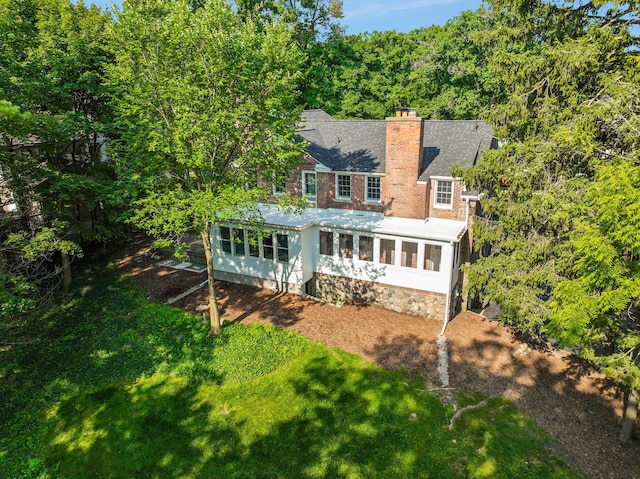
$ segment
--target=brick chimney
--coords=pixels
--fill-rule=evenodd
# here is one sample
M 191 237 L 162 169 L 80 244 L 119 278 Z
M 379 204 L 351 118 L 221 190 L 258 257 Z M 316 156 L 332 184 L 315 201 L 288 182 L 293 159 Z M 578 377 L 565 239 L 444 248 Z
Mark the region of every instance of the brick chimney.
M 383 180 L 383 200 L 386 216 L 426 219 L 426 185 L 417 183 L 423 156 L 423 119 L 417 116 L 416 108 L 398 107 L 395 113 L 395 117 L 386 118 L 386 143 L 385 176 Z

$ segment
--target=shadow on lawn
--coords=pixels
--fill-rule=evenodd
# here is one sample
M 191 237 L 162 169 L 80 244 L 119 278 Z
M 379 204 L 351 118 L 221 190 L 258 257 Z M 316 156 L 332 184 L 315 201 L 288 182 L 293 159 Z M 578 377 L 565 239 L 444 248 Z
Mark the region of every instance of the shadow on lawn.
M 72 398 L 61 404 L 50 422 L 47 463 L 69 477 L 126 477 L 287 478 L 391 477 L 454 477 L 453 468 L 442 455 L 441 443 L 450 443 L 445 429 L 430 427 L 445 421 L 446 411 L 438 401 L 432 400 L 416 409 L 407 386 L 388 375 L 380 375 L 368 368 L 352 371 L 343 370 L 336 358 L 328 355 L 309 362 L 299 377 L 288 381 L 288 398 L 299 398 L 292 403 L 274 406 L 278 410 L 298 407 L 297 401 L 305 405 L 290 419 L 277 419 L 264 435 L 247 430 L 243 400 L 230 398 L 203 400 L 195 383 L 148 379 L 127 388 L 115 386 Z M 418 413 L 415 419 L 410 418 L 413 411 Z
M 392 477 L 433 478 L 465 477 L 481 471 L 489 478 L 494 470 L 501 477 L 521 477 L 525 471 L 532 477 L 570 477 L 547 463 L 525 462 L 539 458 L 537 450 L 532 450 L 533 457 L 527 457 L 528 444 L 533 438 L 516 409 L 502 401 L 475 416 L 475 420 L 461 429 L 447 429 L 450 413 L 435 397 L 416 391 L 417 384 L 398 372 L 385 372 L 361 362 L 354 362 L 347 353 L 331 352 L 311 359 L 280 387 L 287 404 L 277 404 L 278 395 L 273 395 L 273 415 L 249 409 L 242 395 L 221 392 L 203 396 L 204 384 L 157 377 L 140 381 L 129 387 L 113 386 L 69 399 L 60 405 L 50 421 L 48 463 L 70 478 L 105 477 L 291 478 Z M 262 424 L 247 425 L 257 418 L 268 423 L 263 432 L 257 431 Z M 260 394 L 248 387 L 247 396 Z M 519 447 L 512 450 L 513 441 L 519 441 Z
M 575 356 L 562 359 L 549 356 L 523 346 L 516 338 L 500 334 L 492 327 L 479 326 L 472 335 L 463 333 L 461 328 L 482 324 L 454 319 L 447 330 L 449 357 L 449 383 L 457 392 L 478 391 L 487 396 L 510 398 L 522 410 L 530 416 L 558 442 L 565 459 L 594 477 L 637 477 L 637 458 L 640 451 L 640 444 L 622 445 L 618 440 L 619 429 L 615 426 L 619 415 L 613 406 L 619 404 L 621 391 L 613 382 L 605 380 L 588 364 Z M 391 338 L 381 337 L 368 353 L 377 362 L 387 367 L 404 367 L 410 372 L 420 374 L 438 386 L 437 364 L 435 338 L 432 343 L 414 335 L 404 335 Z

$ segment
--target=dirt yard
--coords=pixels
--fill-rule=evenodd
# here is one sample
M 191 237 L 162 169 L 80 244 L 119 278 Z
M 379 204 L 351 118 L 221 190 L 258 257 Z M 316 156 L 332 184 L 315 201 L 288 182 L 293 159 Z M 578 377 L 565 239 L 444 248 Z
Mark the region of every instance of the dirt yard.
M 512 400 L 554 438 L 561 456 L 593 478 L 640 478 L 640 444 L 624 445 L 619 442 L 617 421 L 621 414 L 621 391 L 578 359 L 536 349 L 510 330 L 473 313 L 467 312 L 455 317 L 446 329 L 450 358 L 449 371 L 449 384 L 455 391 L 474 390 L 489 396 L 503 396 Z M 398 313 L 377 307 L 361 307 L 348 305 L 336 307 L 307 298 L 244 286 L 220 282 L 215 284 L 225 320 L 247 323 L 266 323 L 295 330 L 311 339 L 352 352 L 389 368 L 402 368 L 421 375 L 434 384 L 439 384 L 436 339 L 442 327 L 442 322 Z M 121 256 L 119 263 L 121 270 L 148 292 L 150 298 L 163 302 L 206 280 L 206 273 L 199 274 L 157 266 L 157 261 L 143 255 L 150 243 L 138 238 Z M 195 308 L 209 303 L 206 287 L 173 304 L 191 313 L 201 315 Z

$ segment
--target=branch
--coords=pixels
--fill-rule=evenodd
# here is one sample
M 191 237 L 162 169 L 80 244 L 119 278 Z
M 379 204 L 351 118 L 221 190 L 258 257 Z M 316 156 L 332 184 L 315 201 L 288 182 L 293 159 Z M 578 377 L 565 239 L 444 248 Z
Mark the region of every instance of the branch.
M 451 419 L 450 423 L 449 424 L 449 431 L 453 428 L 455 421 L 464 413 L 472 409 L 476 409 L 485 406 L 491 398 L 487 398 L 482 401 L 476 404 L 468 406 L 466 406 L 458 410 Z

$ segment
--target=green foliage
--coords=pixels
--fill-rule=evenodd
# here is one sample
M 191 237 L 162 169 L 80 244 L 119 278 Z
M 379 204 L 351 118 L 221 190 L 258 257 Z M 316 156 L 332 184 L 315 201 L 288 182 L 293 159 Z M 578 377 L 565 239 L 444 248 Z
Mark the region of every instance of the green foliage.
M 67 0 L 3 0 L 0 5 L 0 101 L 4 102 L 0 116 L 0 167 L 6 187 L 12 192 L 22 213 L 29 214 L 34 201 L 38 203 L 46 220 L 57 219 L 67 221 L 70 229 L 84 240 L 105 240 L 121 234 L 121 228 L 114 224 L 121 213 L 124 199 L 115 182 L 113 167 L 103 155 L 102 147 L 106 141 L 110 111 L 107 105 L 109 92 L 102 83 L 103 66 L 112 60 L 106 51 L 105 31 L 112 18 L 95 7 L 87 8 L 83 4 L 73 5 Z M 23 114 L 8 114 L 7 105 L 17 108 Z
M 295 139 L 295 126 L 301 113 L 296 104 L 301 54 L 292 41 L 291 30 L 281 22 L 267 23 L 257 14 L 237 15 L 224 0 L 208 0 L 195 10 L 187 1 L 133 0 L 124 3 L 109 38 L 115 61 L 108 71 L 108 80 L 115 93 L 116 126 L 120 136 L 111 149 L 118 162 L 120 178 L 137 188 L 139 193 L 131 221 L 157 237 L 180 238 L 187 233 L 201 235 L 207 255 L 211 251 L 209 240 L 211 224 L 217 221 L 242 218 L 248 220 L 259 218 L 256 202 L 267 198 L 273 178 L 285 176 L 299 161 L 305 145 Z M 211 333 L 216 333 L 221 322 L 211 286 Z M 207 256 L 209 282 L 213 285 L 213 259 Z
M 545 2 L 492 2 L 512 27 L 489 32 L 483 40 L 495 49 L 488 66 L 505 85 L 509 101 L 490 110 L 488 117 L 505 143 L 501 149 L 485 154 L 475 167 L 461 173 L 467 182 L 483 191 L 483 217 L 475 221 L 474 236 L 482 257 L 468 269 L 471 291 L 500 304 L 504 320 L 520 328 L 550 336 L 565 346 L 577 348 L 582 356 L 600 364 L 608 375 L 637 388 L 639 373 L 637 359 L 639 328 L 636 310 L 640 296 L 638 257 L 639 197 L 638 168 L 638 52 L 629 48 L 635 41 L 627 28 L 638 20 L 638 5 L 634 2 L 618 3 L 612 11 L 599 10 L 592 4 L 581 7 Z
M 312 343 L 293 332 L 257 325 L 229 324 L 217 338 L 208 337 L 208 327 L 201 320 L 169 306 L 147 302 L 146 295 L 110 270 L 96 269 L 91 275 L 80 278 L 70 297 L 45 315 L 27 319 L 40 341 L 15 345 L 2 351 L 0 393 L 3 399 L 0 409 L 0 474 L 4 477 L 149 477 L 154 475 L 190 477 L 457 477 L 483 474 L 491 463 L 496 477 L 578 477 L 574 471 L 549 456 L 546 437 L 508 403 L 494 399 L 487 408 L 461 417 L 452 432 L 447 426 L 452 411 L 423 390 L 424 381 L 409 379 L 403 371 L 386 371 L 351 354 Z
M 303 94 L 307 107 L 321 108 L 338 117 L 378 119 L 391 115 L 395 106 L 406 105 L 415 106 L 423 117 L 438 119 L 475 119 L 487 108 L 506 101 L 502 80 L 491 71 L 489 61 L 494 47 L 485 40 L 488 33 L 503 27 L 503 16 L 481 9 L 476 12 L 467 11 L 443 25 L 418 29 L 409 33 L 375 32 L 335 39 L 313 49 L 309 54 L 312 59 Z
M 4 319 L 18 314 L 24 314 L 36 307 L 36 303 L 32 296 L 35 291 L 35 286 L 27 281 L 23 276 L 19 276 L 0 274 L 0 319 Z

